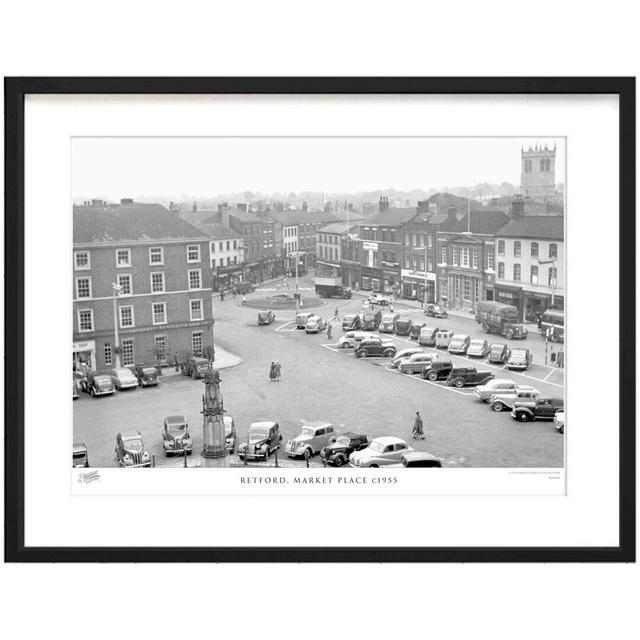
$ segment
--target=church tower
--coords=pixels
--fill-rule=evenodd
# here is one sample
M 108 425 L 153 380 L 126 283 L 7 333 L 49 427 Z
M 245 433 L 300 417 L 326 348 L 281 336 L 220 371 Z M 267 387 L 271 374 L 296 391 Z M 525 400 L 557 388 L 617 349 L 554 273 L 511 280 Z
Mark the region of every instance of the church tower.
M 530 146 L 527 150 L 521 148 L 521 193 L 527 197 L 544 199 L 554 196 L 556 192 L 555 173 L 556 145 L 551 149 L 546 145 L 543 147 L 536 144 L 534 148 Z

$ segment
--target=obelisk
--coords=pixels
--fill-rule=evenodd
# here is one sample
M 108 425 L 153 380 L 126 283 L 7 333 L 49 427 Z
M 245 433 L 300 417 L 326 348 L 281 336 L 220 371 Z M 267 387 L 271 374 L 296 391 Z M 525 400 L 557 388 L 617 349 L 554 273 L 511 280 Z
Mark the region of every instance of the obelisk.
M 219 372 L 210 365 L 204 375 L 205 392 L 203 396 L 203 448 L 201 453 L 206 467 L 229 467 L 229 457 L 226 447 L 224 420 L 224 410 L 221 398 Z

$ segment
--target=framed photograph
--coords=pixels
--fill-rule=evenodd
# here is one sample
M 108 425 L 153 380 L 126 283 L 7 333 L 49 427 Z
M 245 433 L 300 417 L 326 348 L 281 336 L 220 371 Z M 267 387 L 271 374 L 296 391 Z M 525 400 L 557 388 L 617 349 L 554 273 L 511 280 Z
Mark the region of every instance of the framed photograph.
M 8 561 L 265 562 L 635 561 L 635 80 L 631 78 L 10 78 L 5 80 L 6 247 L 5 360 L 6 523 L 5 556 Z

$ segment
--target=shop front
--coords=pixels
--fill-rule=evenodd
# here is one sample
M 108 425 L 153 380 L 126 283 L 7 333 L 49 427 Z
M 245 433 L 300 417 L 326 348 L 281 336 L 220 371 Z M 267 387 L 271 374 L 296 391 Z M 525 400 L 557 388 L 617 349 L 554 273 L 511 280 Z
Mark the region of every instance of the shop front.
M 512 287 L 503 285 L 495 286 L 495 298 L 497 302 L 514 306 L 519 310 L 519 320 L 523 322 L 523 293 L 521 287 Z
M 523 298 L 524 320 L 530 322 L 537 322 L 538 318 L 548 309 L 552 308 L 564 310 L 564 297 L 556 295 L 553 298 L 553 304 L 551 294 L 523 291 Z
M 213 280 L 212 287 L 214 291 L 218 291 L 231 288 L 235 284 L 243 281 L 243 264 L 235 264 L 222 267 L 216 267 L 213 271 Z
M 382 270 L 377 268 L 372 267 L 362 266 L 361 269 L 361 289 L 369 291 L 382 291 L 381 286 L 383 283 L 383 277 Z
M 342 282 L 344 286 L 356 289 L 360 287 L 361 277 L 361 266 L 359 262 L 344 260 L 341 263 L 340 269 L 342 274 Z
M 88 371 L 96 368 L 96 351 L 95 340 L 88 341 L 80 341 L 72 343 L 72 361 L 73 371 L 84 374 Z
M 425 297 L 425 277 L 423 273 L 407 269 L 401 270 L 401 294 L 403 298 L 408 299 L 424 301 Z M 436 290 L 436 277 L 435 273 L 427 273 L 426 290 L 426 298 L 427 302 L 435 302 Z

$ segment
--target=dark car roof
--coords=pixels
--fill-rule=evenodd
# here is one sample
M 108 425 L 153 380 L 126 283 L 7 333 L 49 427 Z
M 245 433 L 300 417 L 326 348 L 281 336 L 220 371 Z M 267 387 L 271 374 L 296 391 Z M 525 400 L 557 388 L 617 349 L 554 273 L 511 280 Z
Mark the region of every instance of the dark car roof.
M 359 434 L 351 432 L 346 432 L 342 434 L 339 435 L 347 437 L 351 439 L 365 439 L 368 437 L 367 436 L 363 434 Z

